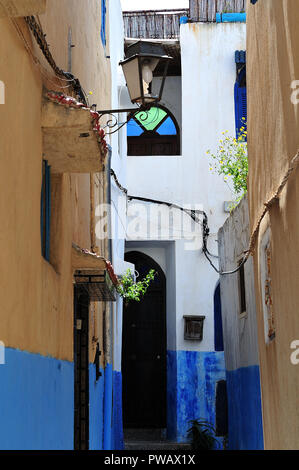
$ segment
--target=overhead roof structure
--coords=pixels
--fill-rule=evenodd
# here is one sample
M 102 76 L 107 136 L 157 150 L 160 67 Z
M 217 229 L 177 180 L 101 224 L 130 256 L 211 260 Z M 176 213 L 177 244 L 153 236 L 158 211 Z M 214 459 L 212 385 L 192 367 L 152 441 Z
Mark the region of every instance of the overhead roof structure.
M 167 75 L 170 76 L 177 76 L 181 75 L 181 54 L 180 41 L 177 39 L 143 39 L 144 41 L 155 42 L 162 44 L 166 54 L 172 57 L 173 59 L 169 64 Z M 140 40 L 140 38 L 125 38 L 125 51 L 131 45 L 135 42 Z M 154 72 L 154 76 L 159 76 L 163 75 L 164 68 L 162 63 L 158 65 Z

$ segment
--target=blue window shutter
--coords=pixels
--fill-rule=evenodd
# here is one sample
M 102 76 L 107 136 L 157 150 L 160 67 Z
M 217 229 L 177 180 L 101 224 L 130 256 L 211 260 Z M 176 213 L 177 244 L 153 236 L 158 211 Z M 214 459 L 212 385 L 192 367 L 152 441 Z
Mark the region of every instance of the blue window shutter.
M 102 4 L 101 2 L 102 9 L 101 10 L 102 17 L 101 30 L 101 39 L 104 46 L 106 46 L 106 0 L 101 0 Z
M 247 129 L 247 96 L 246 87 L 240 87 L 238 83 L 239 82 L 236 82 L 235 87 L 235 111 L 236 131 L 236 135 L 237 139 L 238 137 L 241 132 L 241 128 L 244 127 L 246 131 Z
M 45 245 L 45 257 L 48 262 L 50 259 L 50 232 L 51 210 L 51 180 L 50 167 L 46 162 L 46 217 L 46 224 Z
M 50 167 L 45 159 L 43 162 L 43 176 L 42 180 L 41 201 L 41 238 L 42 254 L 47 261 L 51 260 L 50 259 L 50 234 L 51 212 L 51 172 Z
M 44 175 L 42 178 L 41 201 L 41 209 L 40 220 L 41 240 L 41 250 L 43 256 L 44 254 L 44 231 L 45 211 L 45 188 Z M 42 170 L 42 176 L 44 173 L 44 167 Z M 43 163 L 43 168 L 44 166 L 44 161 Z

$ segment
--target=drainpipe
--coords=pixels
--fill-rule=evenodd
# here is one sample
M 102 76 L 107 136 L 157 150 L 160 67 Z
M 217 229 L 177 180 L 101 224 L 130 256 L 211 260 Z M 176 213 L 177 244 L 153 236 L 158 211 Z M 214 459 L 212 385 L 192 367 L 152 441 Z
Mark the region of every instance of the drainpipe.
M 228 23 L 242 22 L 246 22 L 246 13 L 244 12 L 240 13 L 216 13 L 216 23 L 225 23 L 230 22 Z
M 108 174 L 106 176 L 108 184 L 107 193 L 107 200 L 109 205 L 111 205 L 111 165 L 112 153 L 112 149 L 110 145 L 108 145 L 108 155 L 107 172 Z M 109 243 L 109 259 L 112 265 L 113 265 L 113 260 L 112 239 L 112 225 L 111 210 L 110 208 L 108 217 L 109 221 L 108 235 L 109 237 L 108 241 Z
M 105 360 L 106 364 L 105 371 L 104 396 L 104 429 L 103 450 L 111 450 L 112 444 L 112 415 L 113 377 L 112 369 L 113 355 L 113 336 L 112 321 L 111 317 L 113 312 L 112 302 L 106 304 L 107 308 L 106 313 L 105 329 L 106 343 Z M 110 146 L 108 146 L 108 159 L 106 172 L 107 190 L 106 196 L 108 205 L 111 205 L 111 177 L 110 173 L 111 167 L 112 150 Z M 108 221 L 109 226 L 108 229 L 108 256 L 111 263 L 113 262 L 112 241 L 112 228 L 111 211 L 109 208 Z

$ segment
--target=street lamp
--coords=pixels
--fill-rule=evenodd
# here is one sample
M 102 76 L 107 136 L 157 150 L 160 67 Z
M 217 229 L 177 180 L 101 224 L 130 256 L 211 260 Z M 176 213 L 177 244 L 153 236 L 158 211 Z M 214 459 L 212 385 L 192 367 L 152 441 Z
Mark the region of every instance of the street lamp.
M 132 102 L 140 105 L 144 107 L 157 102 L 161 100 L 168 69 L 169 62 L 172 58 L 166 54 L 164 49 L 161 44 L 140 40 L 128 47 L 125 59 L 120 62 L 125 76 L 130 97 Z M 163 63 L 163 77 L 161 83 L 159 92 L 157 94 L 153 94 L 151 90 L 151 85 L 153 78 L 153 73 L 159 63 Z
M 130 97 L 132 103 L 139 106 L 134 108 L 130 108 L 113 110 L 106 110 L 98 111 L 101 117 L 105 115 L 110 115 L 114 118 L 107 121 L 106 127 L 112 128 L 120 126 L 109 134 L 116 132 L 128 122 L 133 115 L 141 111 L 148 111 L 149 108 L 161 100 L 166 78 L 169 63 L 172 58 L 166 54 L 162 44 L 147 41 L 139 40 L 128 47 L 125 59 L 119 63 L 122 67 Z M 162 65 L 162 79 L 158 93 L 154 94 L 152 88 L 153 73 L 157 68 L 159 63 Z M 118 120 L 114 115 L 119 113 L 130 113 L 127 121 L 119 126 Z

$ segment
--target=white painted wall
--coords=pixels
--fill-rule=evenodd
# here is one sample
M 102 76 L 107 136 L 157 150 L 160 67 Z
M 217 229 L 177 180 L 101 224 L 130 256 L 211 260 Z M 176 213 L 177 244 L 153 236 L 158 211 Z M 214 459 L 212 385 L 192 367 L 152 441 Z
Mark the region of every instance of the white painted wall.
M 217 231 L 223 224 L 227 216 L 223 209 L 223 203 L 232 199 L 232 193 L 220 176 L 211 174 L 209 157 L 205 154 L 208 149 L 215 150 L 224 130 L 228 130 L 233 136 L 235 132 L 234 99 L 234 85 L 236 77 L 236 69 L 234 57 L 235 50 L 246 49 L 246 25 L 241 23 L 212 24 L 191 23 L 181 25 L 182 78 L 182 156 L 128 157 L 127 176 L 127 183 L 130 195 L 141 196 L 171 202 L 184 206 L 190 204 L 202 205 L 208 216 L 211 233 L 209 248 L 212 253 L 218 254 Z M 175 347 L 179 350 L 191 350 L 210 351 L 214 350 L 214 327 L 213 296 L 215 287 L 219 277 L 204 257 L 201 249 L 187 250 L 184 240 L 176 240 L 172 254 L 176 261 L 172 267 L 175 271 L 175 292 L 176 328 Z M 183 315 L 206 315 L 203 342 L 184 341 L 183 336 Z M 178 94 L 172 86 L 173 102 L 177 104 Z M 172 101 L 166 86 L 167 101 Z M 217 266 L 217 259 L 213 258 L 214 262 Z
M 227 370 L 235 370 L 241 368 L 259 364 L 258 350 L 255 295 L 253 258 L 250 257 L 244 266 L 245 282 L 246 314 L 240 315 L 239 278 L 239 274 L 222 276 L 220 282 L 221 294 L 222 316 L 226 366 Z M 225 271 L 233 269 L 249 246 L 250 232 L 248 206 L 248 200 L 246 196 L 235 209 L 220 230 L 218 235 L 220 248 L 221 269 Z
M 120 0 L 114 0 L 109 2 L 110 53 L 111 69 L 111 83 L 112 87 L 111 104 L 111 109 L 120 109 L 121 90 L 125 85 L 125 81 L 122 70 L 118 63 L 124 58 L 124 38 L 123 21 Z M 112 205 L 111 209 L 112 221 L 112 261 L 114 269 L 117 275 L 122 275 L 131 265 L 124 262 L 124 252 L 126 221 L 126 197 L 119 189 L 111 177 L 111 193 Z M 126 137 L 126 126 L 110 136 L 110 144 L 112 148 L 111 168 L 115 171 L 119 180 L 124 187 L 126 186 L 127 140 Z M 121 370 L 122 328 L 122 299 L 118 296 L 117 301 L 113 304 L 113 368 L 117 371 Z M 118 114 L 119 122 L 126 119 L 126 114 Z

